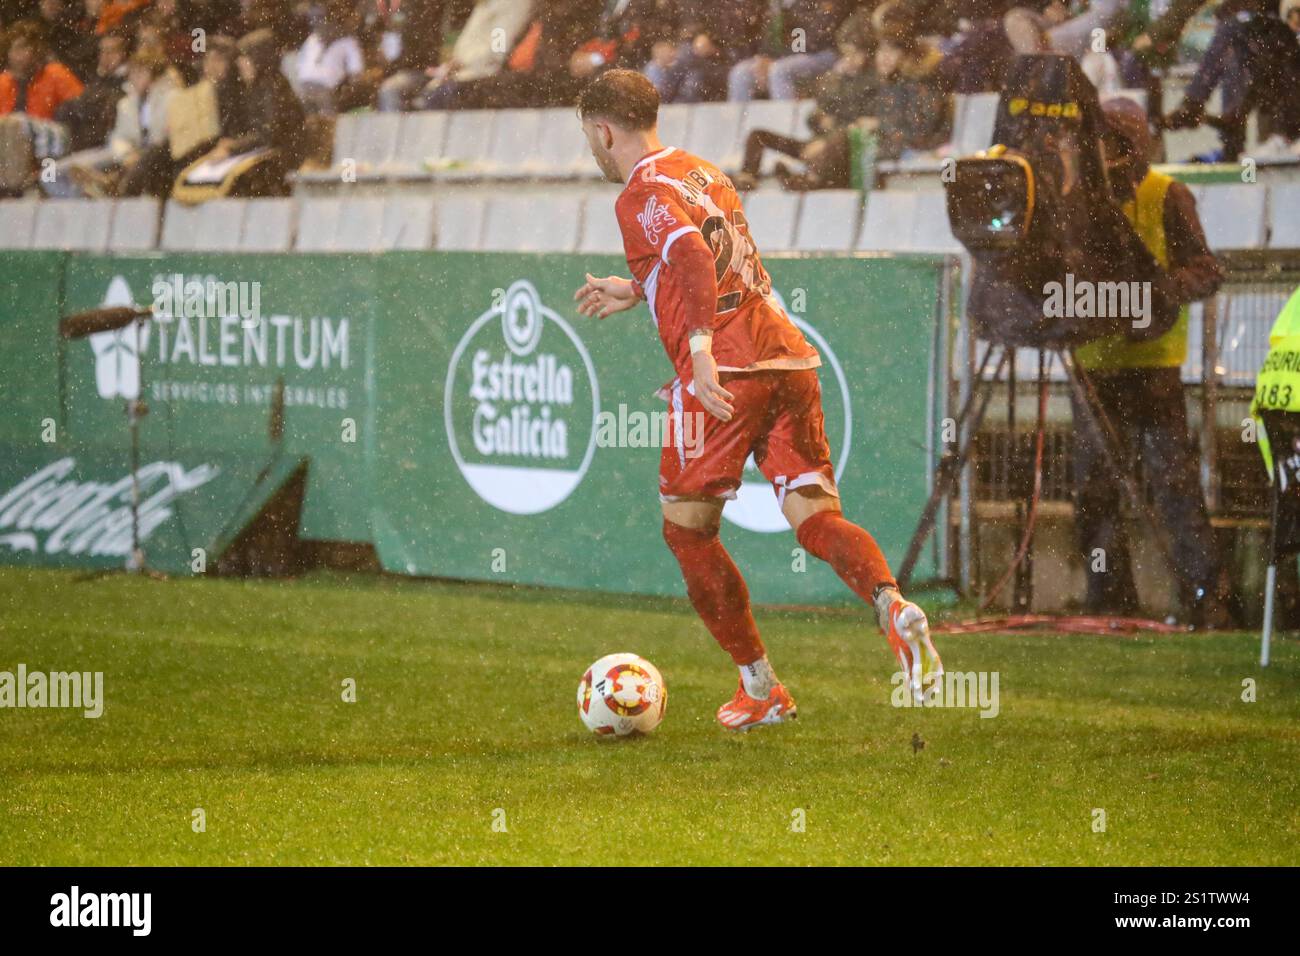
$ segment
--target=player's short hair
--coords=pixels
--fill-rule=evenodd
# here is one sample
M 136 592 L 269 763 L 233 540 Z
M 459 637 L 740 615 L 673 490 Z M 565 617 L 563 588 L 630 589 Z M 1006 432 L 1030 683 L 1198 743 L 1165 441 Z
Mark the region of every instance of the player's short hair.
M 579 116 L 584 119 L 596 117 L 607 120 L 629 131 L 647 130 L 655 126 L 660 102 L 658 91 L 648 78 L 635 70 L 613 69 L 602 74 L 584 88 L 578 98 L 577 109 Z

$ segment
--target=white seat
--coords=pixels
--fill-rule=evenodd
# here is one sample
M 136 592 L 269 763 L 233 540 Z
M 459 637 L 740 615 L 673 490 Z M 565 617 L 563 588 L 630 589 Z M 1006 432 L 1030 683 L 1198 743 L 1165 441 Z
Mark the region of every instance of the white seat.
M 117 252 L 152 250 L 156 247 L 159 235 L 161 202 L 153 197 L 135 197 L 116 200 L 110 231 L 108 246 L 109 250 Z
M 575 195 L 543 196 L 520 198 L 500 196 L 489 200 L 484 224 L 482 248 L 493 251 L 570 252 L 576 248 L 578 227 L 581 216 L 581 198 Z
M 310 197 L 301 203 L 295 250 L 302 252 L 375 252 L 382 248 L 386 200 L 379 197 L 337 198 L 330 197 Z
M 432 246 L 434 223 L 434 201 L 432 197 L 415 197 L 391 196 L 384 203 L 380 242 L 381 248 L 385 250 L 428 250 Z
M 293 200 L 286 198 L 253 199 L 247 203 L 239 249 L 246 252 L 282 252 L 292 249 L 294 208 Z
M 795 229 L 798 216 L 800 194 L 773 189 L 750 191 L 742 197 L 743 206 L 751 235 L 760 253 L 789 251 L 793 248 Z
M 530 109 L 507 109 L 498 111 L 495 120 L 495 129 L 486 163 L 493 176 L 518 176 L 534 170 L 536 166 L 536 151 L 541 133 L 542 116 L 540 110 Z M 569 134 L 578 136 L 578 128 L 575 120 Z
M 435 249 L 447 251 L 476 251 L 482 248 L 483 227 L 486 214 L 487 199 L 484 195 L 477 194 L 470 196 L 450 196 L 437 201 L 435 209 Z
M 442 154 L 446 139 L 448 116 L 447 111 L 421 111 L 402 115 L 397 146 L 391 165 L 392 170 L 399 175 L 426 175 Z
M 689 138 L 683 145 L 686 150 L 716 164 L 725 171 L 722 161 L 736 151 L 744 103 L 701 103 L 691 106 L 692 115 L 689 127 Z
M 861 195 L 858 191 L 849 189 L 809 191 L 803 198 L 793 245 L 797 251 L 848 251 L 857 234 L 861 209 Z
M 1267 188 L 1259 184 L 1208 184 L 1192 190 L 1197 199 L 1199 217 L 1205 230 L 1207 240 L 1211 249 L 1256 249 L 1264 247 L 1266 239 Z
M 572 109 L 560 107 L 543 109 L 540 118 L 540 139 L 535 150 L 535 159 L 532 171 L 536 176 L 549 178 L 598 177 L 599 172 Z
M 442 160 L 451 165 L 439 166 L 439 175 L 455 177 L 480 174 L 488 165 L 494 130 L 495 110 L 458 110 L 451 112 L 448 122 L 446 141 Z
M 299 209 L 299 222 L 294 247 L 298 252 L 319 252 L 332 251 L 341 213 L 342 199 L 330 197 L 311 197 L 303 200 Z
M 338 167 L 341 163 L 343 157 L 355 157 L 361 121 L 363 114 L 359 113 L 349 113 L 337 117 L 335 121 L 331 165 Z
M 691 123 L 693 107 L 689 104 L 668 104 L 660 107 L 658 125 L 660 139 L 663 145 L 684 148 L 691 134 Z
M 385 214 L 385 199 L 379 197 L 345 198 L 341 204 L 334 237 L 329 250 L 343 252 L 373 252 L 383 249 L 383 230 Z
M 175 200 L 168 200 L 165 205 L 162 229 L 159 245 L 161 249 L 168 251 L 194 251 L 201 223 L 201 206 L 186 205 Z
M 912 251 L 958 254 L 964 249 L 953 234 L 947 210 L 947 196 L 945 190 L 924 190 L 916 193 L 915 210 L 907 248 Z
M 598 254 L 621 254 L 624 250 L 622 235 L 613 206 L 619 190 L 615 189 L 587 192 L 583 206 L 582 232 L 578 249 L 579 253 Z
M 112 215 L 112 201 L 105 199 L 52 199 L 41 203 L 38 209 L 32 238 L 32 249 L 59 249 L 71 251 L 102 252 L 107 249 Z
M 904 191 L 879 190 L 870 192 L 867 197 L 865 211 L 856 246 L 859 251 L 899 251 L 908 248 L 919 203 L 917 191 Z
M 375 113 L 359 113 L 355 141 L 352 145 L 352 154 L 350 158 L 355 159 L 358 176 L 379 174 L 387 171 L 393 163 L 396 154 L 403 115 L 399 113 Z M 335 156 L 333 165 L 337 168 L 340 164 L 339 157 Z
M 238 250 L 242 239 L 245 213 L 248 201 L 243 199 L 217 199 L 206 202 L 199 206 L 198 229 L 191 248 L 196 250 L 225 252 Z
M 29 249 L 33 239 L 38 202 L 30 200 L 0 200 L 0 248 L 9 249 Z
M 1300 249 L 1300 182 L 1293 182 L 1272 185 L 1269 190 L 1269 219 L 1271 226 L 1269 247 L 1275 249 Z

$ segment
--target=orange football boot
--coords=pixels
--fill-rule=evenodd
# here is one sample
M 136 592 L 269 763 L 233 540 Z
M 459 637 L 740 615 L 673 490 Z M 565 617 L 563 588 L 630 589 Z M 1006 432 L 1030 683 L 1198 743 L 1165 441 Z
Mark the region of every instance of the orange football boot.
M 747 694 L 741 680 L 734 698 L 717 710 L 717 719 L 723 726 L 733 730 L 745 731 L 755 726 L 777 723 L 797 717 L 797 707 L 792 697 L 782 684 L 775 684 L 767 699 L 756 699 Z
M 944 672 L 941 660 L 931 640 L 926 615 L 918 605 L 900 598 L 894 601 L 889 608 L 887 638 L 902 667 L 915 702 L 921 703 L 923 688 L 927 688 L 936 680 L 941 680 Z

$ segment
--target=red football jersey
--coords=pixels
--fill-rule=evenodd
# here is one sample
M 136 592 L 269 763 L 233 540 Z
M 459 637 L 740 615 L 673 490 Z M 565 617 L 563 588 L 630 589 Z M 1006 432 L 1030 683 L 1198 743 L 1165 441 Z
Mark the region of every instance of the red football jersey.
M 670 251 L 675 242 L 691 232 L 699 233 L 713 254 L 718 296 L 711 324 L 713 331 L 712 353 L 720 371 L 811 368 L 820 365 L 820 358 L 771 293 L 771 282 L 752 239 L 738 193 L 727 176 L 710 163 L 675 147 L 668 147 L 645 156 L 637 163 L 616 203 L 616 214 L 621 228 L 628 265 L 641 286 L 668 357 L 683 383 L 692 380 L 689 331 L 710 324 L 697 316 L 686 316 L 679 290 L 687 278 L 675 273 Z

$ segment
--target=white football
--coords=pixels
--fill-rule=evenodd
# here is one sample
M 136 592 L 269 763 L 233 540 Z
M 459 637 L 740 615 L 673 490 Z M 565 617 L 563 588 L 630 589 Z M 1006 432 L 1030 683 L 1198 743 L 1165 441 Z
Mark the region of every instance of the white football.
M 588 668 L 579 685 L 577 696 L 579 716 L 586 727 L 598 735 L 621 736 L 650 733 L 661 721 L 666 710 L 667 690 L 661 674 L 651 663 L 633 653 L 616 653 L 600 658 Z

